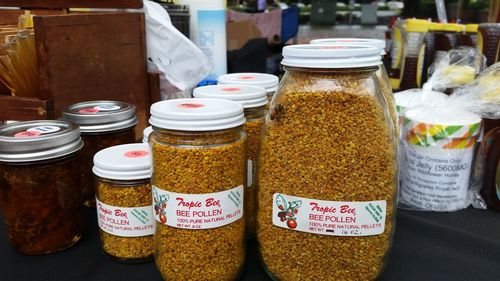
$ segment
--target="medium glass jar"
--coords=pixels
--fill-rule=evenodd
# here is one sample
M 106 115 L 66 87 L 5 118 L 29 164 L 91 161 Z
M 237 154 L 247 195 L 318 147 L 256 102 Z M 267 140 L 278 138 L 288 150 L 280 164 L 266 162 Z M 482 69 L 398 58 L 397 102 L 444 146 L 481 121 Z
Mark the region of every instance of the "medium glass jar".
M 276 76 L 271 74 L 257 73 L 235 73 L 223 75 L 218 78 L 218 84 L 225 85 L 229 84 L 236 85 L 244 85 L 261 87 L 266 89 L 268 97 L 268 101 L 271 102 L 275 92 L 277 90 L 279 82 L 279 78 Z
M 257 159 L 259 151 L 261 132 L 268 102 L 265 89 L 260 87 L 237 85 L 216 85 L 196 88 L 193 93 L 194 98 L 217 98 L 231 100 L 241 103 L 244 108 L 244 113 L 246 120 L 244 125 L 244 129 L 248 137 L 248 150 L 247 173 L 247 183 L 245 191 L 245 211 L 247 235 L 251 237 L 255 236 L 256 193 Z
M 151 169 L 151 159 L 148 144 L 126 144 L 111 147 L 100 151 L 95 155 L 93 171 L 96 177 L 96 202 L 98 223 L 100 230 L 100 238 L 103 249 L 106 254 L 116 260 L 131 263 L 151 261 L 153 257 L 154 242 L 153 238 L 155 222 L 152 213 L 151 187 L 150 183 Z
M 380 49 L 370 47 L 326 48 L 316 45 L 285 46 L 283 63 L 286 72 L 266 118 L 259 159 L 258 182 L 257 236 L 262 260 L 270 276 L 276 280 L 373 280 L 380 274 L 391 244 L 394 228 L 397 179 L 396 142 L 386 101 L 383 97 L 375 72 L 380 64 Z M 298 261 L 290 262 L 290 253 L 296 253 Z
M 78 167 L 79 163 L 78 154 L 83 145 L 78 126 L 60 121 L 30 121 L 10 124 L 0 128 L 0 204 L 8 238 L 16 250 L 24 254 L 35 255 L 54 253 L 70 247 L 80 239 L 82 228 Z
M 238 277 L 244 264 L 245 252 L 244 190 L 246 182 L 247 139 L 242 127 L 245 121 L 242 105 L 231 101 L 215 99 L 177 99 L 155 103 L 151 108 L 151 117 L 149 121 L 154 130 L 149 139 L 152 155 L 153 170 L 152 181 L 153 202 L 156 210 L 155 253 L 156 265 L 165 280 L 233 280 Z
M 95 207 L 95 189 L 92 172 L 93 160 L 94 154 L 105 148 L 121 144 L 132 143 L 136 141 L 135 132 L 135 126 L 137 122 L 135 106 L 123 102 L 113 101 L 89 101 L 72 105 L 62 112 L 62 117 L 65 121 L 74 123 L 79 125 L 81 130 L 82 138 L 85 144 L 82 150 L 81 165 L 80 163 L 81 180 L 80 184 L 83 204 L 90 207 Z
M 483 180 L 483 184 L 481 192 L 488 207 L 497 211 L 500 211 L 500 127 L 497 127 L 486 134 L 479 149 L 480 156 L 483 161 L 484 169 Z

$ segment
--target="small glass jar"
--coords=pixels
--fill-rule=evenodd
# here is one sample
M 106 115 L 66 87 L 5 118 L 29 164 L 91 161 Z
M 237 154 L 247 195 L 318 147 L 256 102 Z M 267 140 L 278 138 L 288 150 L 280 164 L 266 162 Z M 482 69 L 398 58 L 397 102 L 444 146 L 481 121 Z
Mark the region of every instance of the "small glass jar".
M 244 127 L 248 137 L 248 150 L 247 173 L 247 183 L 245 191 L 245 209 L 247 236 L 254 237 L 256 230 L 255 222 L 256 208 L 256 182 L 257 160 L 259 152 L 261 132 L 264 123 L 264 119 L 268 102 L 265 89 L 260 87 L 237 85 L 219 85 L 196 88 L 193 93 L 194 98 L 217 98 L 231 100 L 241 103 L 244 108 L 244 113 L 246 120 Z
M 487 65 L 488 67 L 495 63 L 496 56 L 499 44 L 500 44 L 500 23 L 481 23 L 478 28 L 477 47 L 480 52 L 486 57 L 487 61 Z
M 242 105 L 231 101 L 216 99 L 177 99 L 155 103 L 151 108 L 151 117 L 149 121 L 154 130 L 149 139 L 153 162 L 152 188 L 156 219 L 155 244 L 155 259 L 157 267 L 165 280 L 235 280 L 239 276 L 244 263 L 245 251 L 244 189 L 246 184 L 247 138 L 242 126 L 245 122 Z
M 381 60 L 379 48 L 360 46 L 349 46 L 345 48 L 328 48 L 318 45 L 285 46 L 283 52 L 284 58 L 282 62 L 286 72 L 274 99 L 263 130 L 258 166 L 257 227 L 260 255 L 268 273 L 275 280 L 374 280 L 381 272 L 391 245 L 394 228 L 397 178 L 396 142 L 389 110 L 382 94 L 376 73 Z M 290 253 L 296 253 L 302 262 L 290 262 Z
M 0 127 L 0 204 L 8 238 L 16 250 L 24 254 L 35 255 L 47 254 L 61 251 L 75 244 L 81 238 L 82 224 L 78 167 L 79 163 L 78 154 L 83 145 L 78 126 L 60 121 L 30 121 L 10 124 Z
M 151 187 L 150 183 L 151 169 L 151 159 L 148 144 L 126 144 L 111 147 L 100 151 L 95 155 L 93 171 L 96 177 L 96 203 L 101 242 L 104 253 L 116 260 L 131 263 L 151 261 L 153 257 L 154 243 L 153 239 L 154 229 L 154 220 L 152 212 Z
M 135 106 L 123 102 L 113 101 L 89 101 L 72 105 L 62 112 L 62 116 L 63 120 L 77 124 L 80 126 L 82 138 L 85 144 L 82 150 L 82 161 L 80 167 L 80 171 L 82 176 L 80 184 L 83 204 L 89 207 L 95 207 L 95 189 L 92 172 L 93 160 L 94 154 L 105 148 L 121 144 L 132 143 L 136 141 L 135 130 L 135 126 L 137 122 Z
M 271 74 L 257 73 L 235 73 L 223 75 L 218 78 L 218 84 L 227 85 L 227 84 L 240 85 L 244 85 L 261 87 L 266 89 L 268 97 L 268 101 L 271 102 L 275 92 L 277 90 L 279 83 L 279 78 L 276 76 Z

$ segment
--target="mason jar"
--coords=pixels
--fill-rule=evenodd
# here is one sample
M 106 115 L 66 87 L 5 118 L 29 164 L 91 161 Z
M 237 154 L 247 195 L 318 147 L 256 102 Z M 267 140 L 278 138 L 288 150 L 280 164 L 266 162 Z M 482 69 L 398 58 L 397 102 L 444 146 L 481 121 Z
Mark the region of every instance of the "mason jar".
M 247 237 L 255 237 L 255 232 L 256 194 L 257 160 L 260 144 L 261 131 L 264 123 L 264 119 L 268 102 L 265 89 L 260 87 L 239 85 L 216 85 L 212 86 L 207 86 L 194 89 L 193 96 L 196 98 L 215 98 L 231 100 L 241 103 L 244 108 L 244 113 L 246 120 L 244 125 L 244 129 L 248 137 L 248 150 L 247 173 L 247 183 L 245 191 L 245 209 Z
M 382 94 L 376 73 L 381 60 L 379 48 L 362 46 L 348 46 L 344 48 L 326 48 L 320 45 L 296 45 L 285 47 L 283 51 L 284 58 L 282 62 L 286 72 L 274 99 L 263 130 L 258 170 L 257 221 L 257 236 L 261 258 L 269 275 L 275 280 L 373 280 L 381 273 L 391 244 L 394 229 L 397 189 L 397 145 L 387 103 Z M 295 253 L 301 262 L 290 262 L 290 253 Z
M 135 144 L 127 144 L 110 147 L 100 151 L 95 155 L 93 171 L 96 178 L 96 200 L 97 216 L 101 243 L 104 253 L 115 260 L 128 263 L 135 263 L 153 260 L 153 250 L 154 246 L 153 237 L 155 224 L 152 212 L 151 187 L 150 183 L 151 171 L 151 159 L 148 145 L 140 143 Z
M 82 224 L 79 183 L 80 177 L 78 170 L 80 164 L 78 154 L 83 145 L 78 126 L 62 121 L 42 120 L 38 121 L 18 122 L 0 127 L 0 204 L 8 238 L 15 249 L 24 254 L 35 255 L 47 254 L 61 251 L 75 244 L 81 238 Z
M 70 106 L 62 112 L 62 117 L 65 121 L 74 123 L 79 125 L 81 130 L 82 138 L 85 144 L 82 150 L 81 162 L 80 164 L 81 182 L 80 184 L 83 204 L 90 207 L 95 207 L 95 188 L 92 171 L 94 154 L 105 148 L 121 144 L 132 143 L 136 141 L 135 130 L 135 126 L 138 121 L 136 115 L 136 107 L 127 103 L 116 101 L 88 101 L 75 104 Z
M 244 191 L 246 185 L 247 137 L 243 130 L 244 118 L 242 105 L 232 101 L 215 99 L 177 99 L 159 102 L 152 105 L 150 123 L 154 130 L 149 139 L 152 155 L 152 189 L 156 220 L 155 243 L 155 259 L 157 267 L 165 280 L 235 280 L 239 275 L 244 264 L 245 250 Z

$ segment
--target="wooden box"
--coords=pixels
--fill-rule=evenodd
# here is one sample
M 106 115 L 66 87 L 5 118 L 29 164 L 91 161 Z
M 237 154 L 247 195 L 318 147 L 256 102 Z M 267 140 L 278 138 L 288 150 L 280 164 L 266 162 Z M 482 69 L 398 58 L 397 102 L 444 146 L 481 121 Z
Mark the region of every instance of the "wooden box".
M 0 106 L 0 120 L 28 120 L 60 117 L 61 110 L 74 103 L 90 100 L 119 100 L 136 105 L 139 122 L 136 133 L 142 136 L 142 129 L 147 126 L 150 105 L 160 99 L 158 77 L 147 73 L 144 17 L 143 13 L 85 13 L 75 14 L 40 16 L 34 18 L 37 55 L 40 78 L 40 98 L 24 98 L 5 96 L 0 96 L 0 101 L 4 106 Z M 81 7 L 125 7 L 115 3 L 127 3 L 127 8 L 142 6 L 142 1 L 135 0 L 125 1 L 107 1 L 103 0 L 81 1 L 16 1 L 20 6 L 41 7 L 52 7 L 57 2 L 56 9 L 65 3 L 74 2 L 85 3 L 90 2 L 94 5 L 77 5 Z M 10 1 L 0 1 L 1 6 Z

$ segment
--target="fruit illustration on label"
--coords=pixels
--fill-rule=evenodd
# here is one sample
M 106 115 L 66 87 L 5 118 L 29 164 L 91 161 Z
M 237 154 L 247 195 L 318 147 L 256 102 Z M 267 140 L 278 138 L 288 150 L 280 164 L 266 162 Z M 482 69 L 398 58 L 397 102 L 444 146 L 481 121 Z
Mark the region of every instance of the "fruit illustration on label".
M 302 204 L 302 200 L 291 201 L 293 202 L 287 202 L 285 198 L 281 195 L 276 196 L 276 204 L 280 212 L 278 213 L 278 217 L 279 217 L 281 222 L 285 222 L 286 220 L 287 226 L 291 229 L 295 229 L 297 226 L 297 221 L 296 214 L 298 213 L 298 209 L 300 208 Z
M 169 199 L 169 195 L 158 195 L 156 188 L 153 187 L 152 191 L 153 195 L 154 207 L 155 213 L 155 217 L 157 221 L 163 224 L 166 224 L 167 220 L 166 213 L 167 203 Z

